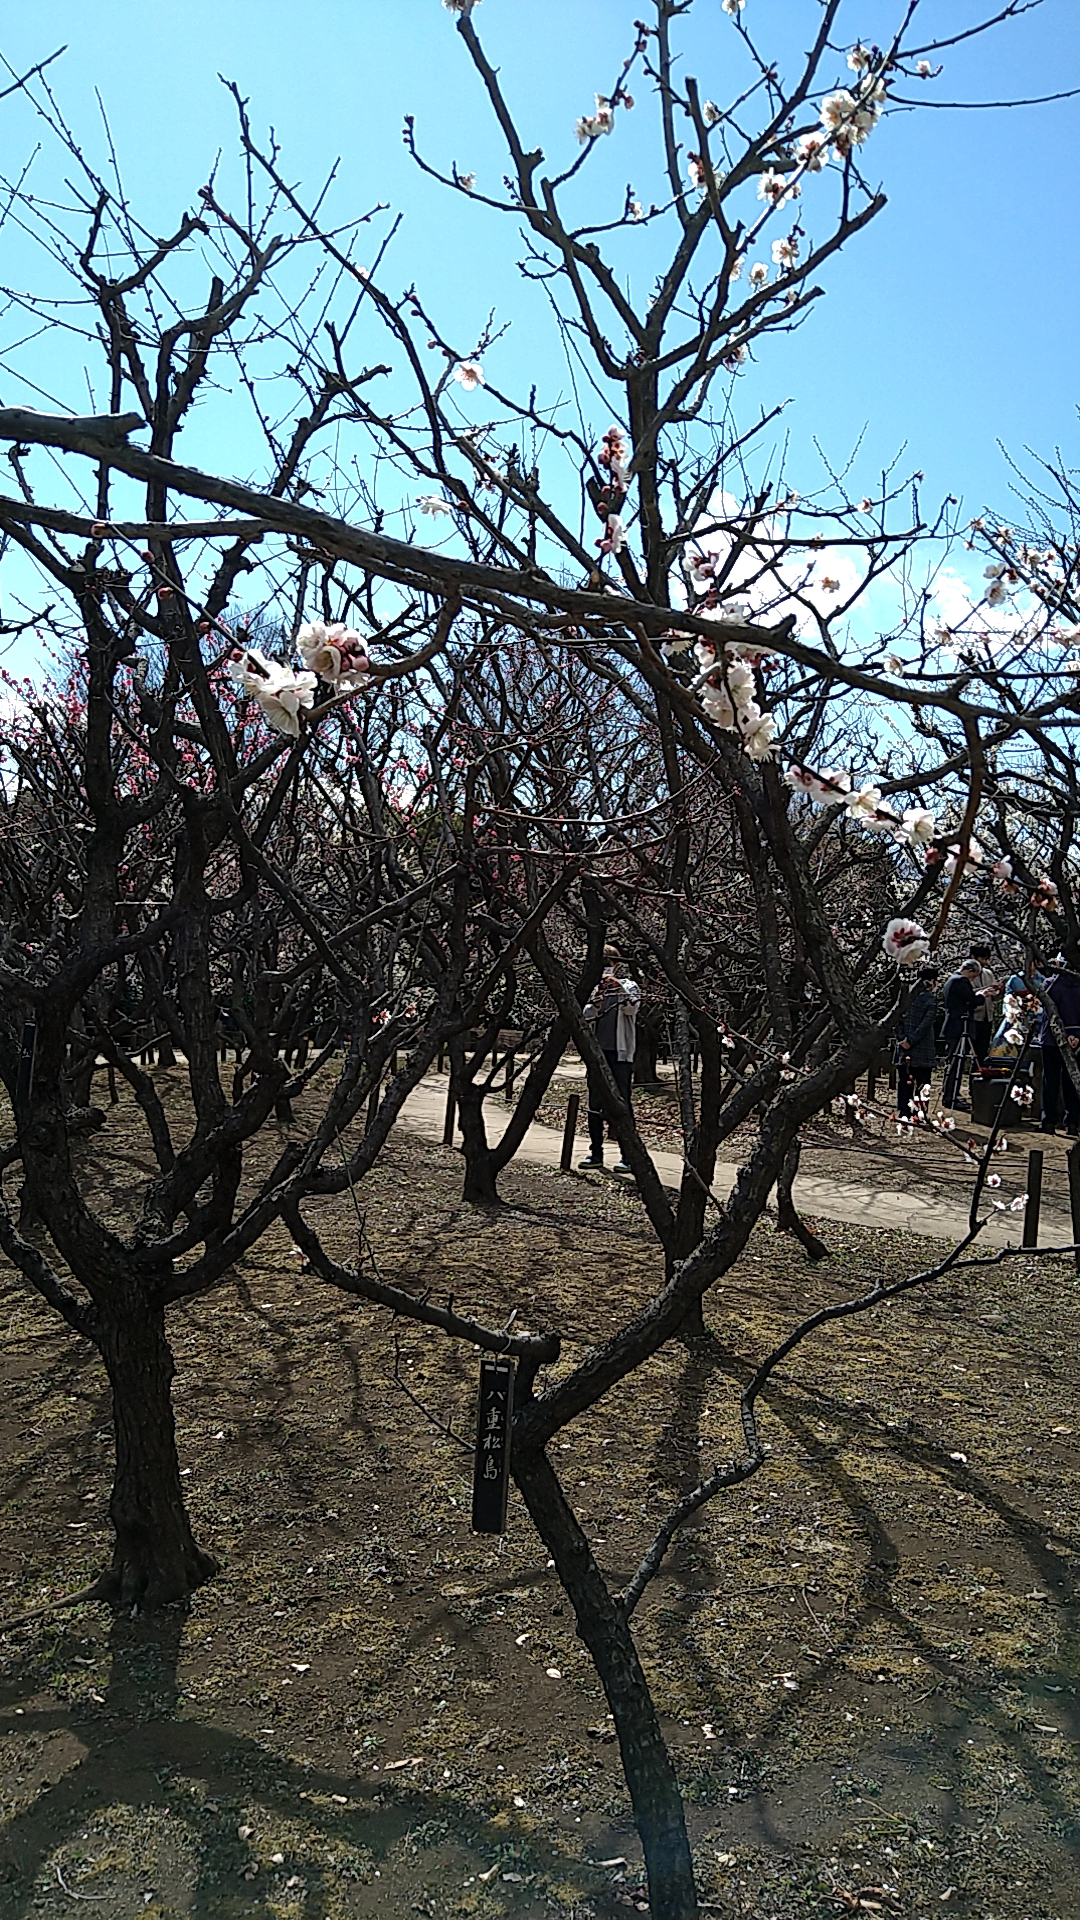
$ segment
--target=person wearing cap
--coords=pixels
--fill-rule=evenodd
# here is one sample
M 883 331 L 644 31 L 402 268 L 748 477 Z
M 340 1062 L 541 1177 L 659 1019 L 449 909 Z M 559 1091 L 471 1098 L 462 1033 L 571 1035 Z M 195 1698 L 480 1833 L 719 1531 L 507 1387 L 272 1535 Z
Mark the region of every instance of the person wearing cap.
M 1037 1038 L 1042 1050 L 1042 1099 L 1041 1126 L 1043 1133 L 1054 1134 L 1058 1124 L 1059 1098 L 1063 1098 L 1066 1134 L 1080 1136 L 1080 1094 L 1070 1074 L 1057 1037 L 1052 1028 L 1050 1015 L 1044 1004 L 1039 1023 Z M 1056 969 L 1045 990 L 1064 1032 L 1066 1046 L 1074 1056 L 1080 1048 L 1080 979 L 1068 966 L 1063 955 L 1059 954 L 1053 963 Z
M 608 945 L 604 949 L 604 973 L 582 1011 L 611 1070 L 620 1095 L 628 1108 L 632 1106 L 632 1085 L 636 1040 L 636 1023 L 641 994 L 639 986 L 632 980 L 617 948 Z M 579 1164 L 583 1168 L 603 1168 L 604 1162 L 605 1112 L 599 1076 L 590 1068 L 588 1072 L 588 1116 L 590 1152 Z M 629 1167 L 621 1157 L 614 1168 L 618 1172 L 630 1172 Z
M 1000 973 L 993 965 L 993 949 L 987 944 L 972 944 L 970 957 L 979 964 L 980 976 L 975 983 L 981 996 L 973 1016 L 971 1038 L 977 1064 L 983 1066 L 989 1049 L 996 1022 L 996 1002 L 1003 989 Z
M 947 981 L 944 993 L 945 1017 L 942 1032 L 944 1049 L 949 1061 L 942 1092 L 943 1107 L 970 1112 L 970 1103 L 962 1098 L 960 1092 L 964 1074 L 975 1061 L 972 1033 L 975 1013 L 980 1001 L 979 985 L 982 969 L 979 960 L 972 958 L 964 961 L 959 970 Z
M 897 1054 L 897 1111 L 901 1119 L 910 1115 L 913 1096 L 917 1090 L 931 1082 L 936 1062 L 935 1026 L 938 1006 L 936 987 L 939 976 L 936 967 L 925 967 L 919 971 L 913 996 L 898 1025 Z

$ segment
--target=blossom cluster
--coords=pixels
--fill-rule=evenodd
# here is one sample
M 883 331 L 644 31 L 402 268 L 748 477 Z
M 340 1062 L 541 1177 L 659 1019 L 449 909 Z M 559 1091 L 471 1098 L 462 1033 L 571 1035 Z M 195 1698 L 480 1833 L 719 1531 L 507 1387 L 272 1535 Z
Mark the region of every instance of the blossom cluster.
M 276 730 L 297 739 L 300 733 L 300 712 L 313 706 L 317 680 L 313 671 L 297 671 L 269 658 L 258 649 L 248 648 L 233 654 L 226 666 L 229 675 L 243 691 L 257 701 L 268 723 Z
M 881 789 L 871 784 L 855 790 L 847 773 L 833 769 L 816 770 L 808 766 L 792 764 L 784 770 L 784 783 L 816 805 L 843 804 L 850 819 L 870 831 L 887 833 L 898 843 L 924 853 L 924 864 L 931 869 L 940 865 L 945 876 L 950 878 L 961 868 L 984 866 L 985 851 L 973 834 L 942 845 L 936 818 L 927 808 L 911 807 L 898 814 L 883 803 Z M 928 949 L 927 937 L 914 921 L 891 920 L 881 941 L 885 953 L 901 965 L 914 964 Z M 1052 912 L 1060 905 L 1059 890 L 1050 879 L 1041 879 L 1029 896 L 1031 906 Z M 985 867 L 990 877 L 1003 883 L 1006 891 L 1017 892 L 1012 861 L 1005 855 Z
M 619 511 L 629 487 L 628 465 L 631 453 L 621 426 L 613 425 L 603 435 L 597 461 L 608 477 L 597 496 L 596 506 L 604 525 L 604 531 L 596 543 L 601 553 L 619 554 L 626 545 L 626 530 Z
M 358 631 L 348 628 L 342 623 L 327 624 L 321 621 L 315 621 L 301 626 L 297 635 L 297 645 L 306 668 L 322 679 L 343 690 L 358 688 L 369 683 L 370 665 L 363 636 Z
M 612 132 L 614 123 L 614 109 L 609 97 L 597 93 L 594 97 L 595 103 L 595 110 L 593 114 L 579 117 L 574 128 L 579 142 L 584 145 L 602 135 L 607 135 Z
M 296 740 L 300 737 L 301 713 L 313 707 L 319 678 L 343 692 L 355 690 L 369 683 L 370 665 L 362 635 L 340 623 L 314 622 L 301 626 L 296 643 L 305 665 L 301 671 L 271 658 L 254 646 L 234 650 L 227 663 L 227 671 L 240 690 L 257 701 L 269 725 Z
M 776 722 L 774 714 L 763 711 L 756 696 L 758 689 L 754 666 L 763 657 L 761 649 L 732 642 L 716 647 L 699 639 L 693 649 L 699 670 L 696 688 L 701 705 L 708 718 L 718 727 L 735 732 L 749 758 L 759 762 L 769 758 L 774 751 Z
M 873 72 L 874 56 L 863 45 L 855 45 L 848 57 L 848 65 L 856 76 L 854 89 L 840 88 L 825 97 L 821 106 L 819 127 L 800 136 L 792 150 L 798 172 L 820 172 L 832 154 L 840 160 L 848 159 L 854 147 L 864 144 L 878 123 L 887 97 L 886 83 L 882 76 Z M 800 195 L 799 179 L 770 167 L 759 178 L 758 197 L 774 208 L 781 208 Z

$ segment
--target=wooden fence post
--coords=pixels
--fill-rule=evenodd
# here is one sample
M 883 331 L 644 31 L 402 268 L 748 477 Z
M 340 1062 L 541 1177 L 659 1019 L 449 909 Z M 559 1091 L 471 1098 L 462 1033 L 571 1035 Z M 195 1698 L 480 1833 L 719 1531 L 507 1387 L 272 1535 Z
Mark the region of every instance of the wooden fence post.
M 1069 1180 L 1072 1227 L 1072 1238 L 1078 1249 L 1074 1257 L 1076 1270 L 1080 1274 L 1080 1139 L 1069 1148 L 1067 1159 Z
M 1022 1247 L 1037 1247 L 1040 1214 L 1043 1165 L 1043 1150 L 1031 1149 L 1028 1156 L 1028 1187 L 1022 1237 Z
M 570 1171 L 576 1136 L 577 1122 L 580 1103 L 580 1097 L 576 1092 L 569 1095 L 563 1133 L 560 1163 L 560 1171 L 565 1172 Z

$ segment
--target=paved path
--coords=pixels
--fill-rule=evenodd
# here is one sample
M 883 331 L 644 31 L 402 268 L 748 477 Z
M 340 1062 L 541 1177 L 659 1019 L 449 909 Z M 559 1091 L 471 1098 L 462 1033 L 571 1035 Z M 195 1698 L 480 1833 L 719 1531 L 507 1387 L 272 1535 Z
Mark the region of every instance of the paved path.
M 863 1226 L 896 1229 L 938 1240 L 958 1240 L 967 1230 L 967 1208 L 927 1195 L 858 1185 L 800 1173 L 795 1182 L 794 1197 L 799 1210 L 813 1218 L 849 1221 Z M 407 1129 L 436 1144 L 442 1141 L 448 1085 L 448 1076 L 431 1073 L 406 1101 L 401 1118 Z M 561 1132 L 534 1122 L 515 1157 L 536 1164 L 558 1169 L 561 1151 Z M 991 1217 L 980 1239 L 995 1246 L 1020 1245 L 1023 1215 L 1008 1213 Z M 1068 1215 L 1045 1207 L 1041 1215 L 1039 1245 L 1070 1245 L 1073 1236 Z M 669 1188 L 678 1188 L 682 1172 L 682 1158 L 673 1152 L 656 1150 L 651 1154 L 662 1182 Z M 489 1140 L 501 1138 L 509 1113 L 498 1094 L 486 1101 L 485 1114 Z M 712 1187 L 718 1199 L 725 1199 L 733 1186 L 738 1170 L 734 1164 L 719 1164 Z M 1019 1156 L 1009 1162 L 1009 1192 L 1023 1179 Z M 585 1142 L 579 1139 L 575 1147 L 575 1161 L 585 1153 Z M 608 1145 L 609 1165 L 615 1156 L 614 1145 Z M 595 1179 L 603 1176 L 592 1174 L 578 1177 Z

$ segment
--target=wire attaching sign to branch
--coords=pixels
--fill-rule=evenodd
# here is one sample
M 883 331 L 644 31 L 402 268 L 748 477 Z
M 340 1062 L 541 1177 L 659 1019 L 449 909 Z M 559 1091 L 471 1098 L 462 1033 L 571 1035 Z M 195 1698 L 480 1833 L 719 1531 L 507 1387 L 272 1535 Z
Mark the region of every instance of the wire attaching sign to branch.
M 485 1357 L 481 1361 L 473 1484 L 472 1528 L 475 1533 L 503 1534 L 506 1530 L 510 1453 L 510 1431 L 513 1409 L 515 1363 L 505 1357 Z

